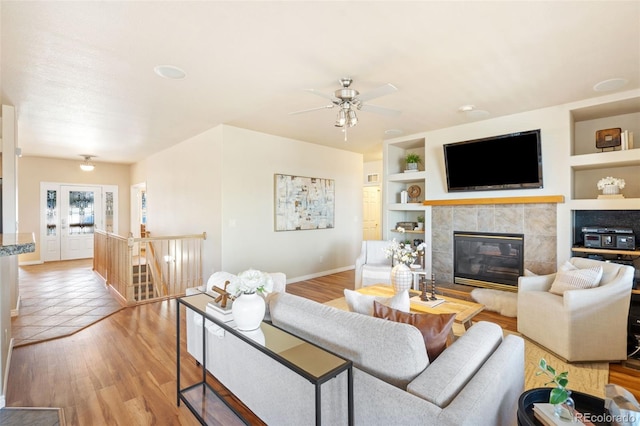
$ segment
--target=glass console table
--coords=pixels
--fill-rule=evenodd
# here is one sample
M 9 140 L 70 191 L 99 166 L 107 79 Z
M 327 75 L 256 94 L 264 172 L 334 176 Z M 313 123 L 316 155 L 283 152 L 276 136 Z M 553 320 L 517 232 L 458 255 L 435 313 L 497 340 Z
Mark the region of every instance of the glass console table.
M 207 370 L 206 365 L 207 336 L 205 324 L 205 319 L 238 338 L 254 350 L 258 350 L 309 381 L 315 388 L 315 417 L 316 425 L 321 425 L 321 388 L 322 384 L 346 371 L 348 388 L 348 425 L 354 425 L 353 406 L 353 385 L 352 362 L 317 346 L 268 323 L 262 322 L 260 332 L 245 333 L 233 328 L 234 322 L 224 323 L 206 312 L 207 304 L 215 299 L 206 292 L 177 298 L 176 326 L 177 332 L 177 405 L 183 402 L 204 426 L 210 410 L 215 410 L 219 400 L 226 402 L 206 381 Z M 203 317 L 202 336 L 202 381 L 181 389 L 180 372 L 180 304 Z M 243 422 L 247 423 L 235 409 L 227 404 L 228 408 L 232 410 Z M 260 334 L 260 339 L 252 335 L 256 333 Z

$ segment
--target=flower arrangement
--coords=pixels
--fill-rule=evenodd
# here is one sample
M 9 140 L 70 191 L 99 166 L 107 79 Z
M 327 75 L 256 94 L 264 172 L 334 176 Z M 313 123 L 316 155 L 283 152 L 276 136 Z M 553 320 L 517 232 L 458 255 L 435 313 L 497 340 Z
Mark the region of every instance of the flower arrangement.
M 415 251 L 410 243 L 401 243 L 393 239 L 390 245 L 384 248 L 385 256 L 387 258 L 391 258 L 396 261 L 409 265 L 413 263 L 418 256 L 419 252 L 423 251 L 426 243 L 422 243 L 416 247 Z
M 625 186 L 625 180 L 620 178 L 606 177 L 598 181 L 597 186 L 598 190 L 603 190 L 606 186 L 611 185 L 618 186 L 622 190 Z
M 269 274 L 258 270 L 250 269 L 240 273 L 232 279 L 226 289 L 231 294 L 236 297 L 243 293 L 247 294 L 256 293 L 266 294 L 273 291 L 273 280 Z

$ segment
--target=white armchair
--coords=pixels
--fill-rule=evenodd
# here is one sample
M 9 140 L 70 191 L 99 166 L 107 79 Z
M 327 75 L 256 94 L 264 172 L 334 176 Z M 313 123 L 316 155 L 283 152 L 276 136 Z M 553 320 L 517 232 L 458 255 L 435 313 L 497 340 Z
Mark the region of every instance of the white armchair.
M 556 274 L 520 277 L 518 285 L 518 315 L 517 324 L 518 332 L 570 362 L 579 361 L 618 361 L 627 359 L 627 324 L 634 269 L 630 266 L 576 257 L 570 260 L 571 264 L 580 269 L 602 266 L 603 273 L 599 286 L 588 289 L 566 290 L 562 296 L 548 291 L 554 281 Z
M 377 284 L 390 284 L 390 278 L 392 266 L 392 260 L 385 257 L 384 249 L 391 243 L 389 241 L 379 240 L 364 240 L 362 244 L 361 252 L 355 263 L 355 288 L 357 289 L 366 286 Z

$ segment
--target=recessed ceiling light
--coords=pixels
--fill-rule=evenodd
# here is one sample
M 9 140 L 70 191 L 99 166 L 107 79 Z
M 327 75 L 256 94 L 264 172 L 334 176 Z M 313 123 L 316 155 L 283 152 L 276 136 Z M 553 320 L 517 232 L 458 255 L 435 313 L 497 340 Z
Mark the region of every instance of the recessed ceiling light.
M 467 104 L 469 105 L 464 105 L 459 107 L 458 111 L 463 112 L 468 119 L 475 120 L 481 119 L 486 117 L 490 115 L 489 111 L 477 109 L 474 105 Z
M 164 78 L 173 79 L 182 79 L 186 77 L 186 73 L 181 69 L 175 66 L 171 65 L 161 65 L 154 67 L 154 72 L 158 75 Z
M 598 83 L 593 86 L 593 90 L 598 92 L 611 91 L 619 89 L 626 85 L 628 82 L 628 80 L 621 78 L 615 78 L 611 79 L 605 80 Z
M 403 134 L 403 131 L 399 129 L 388 129 L 384 131 L 385 135 L 390 136 L 397 136 Z

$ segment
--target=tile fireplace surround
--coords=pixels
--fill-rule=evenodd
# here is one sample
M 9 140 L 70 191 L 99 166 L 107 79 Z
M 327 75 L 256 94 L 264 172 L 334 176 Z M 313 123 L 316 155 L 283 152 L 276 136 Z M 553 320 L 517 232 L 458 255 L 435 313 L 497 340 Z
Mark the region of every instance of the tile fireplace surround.
M 432 269 L 436 276 L 436 280 L 442 282 L 453 282 L 453 231 L 508 233 L 517 233 L 524 234 L 524 268 L 538 274 L 546 274 L 555 272 L 557 263 L 556 243 L 557 237 L 557 205 L 553 203 L 541 203 L 537 204 L 490 204 L 447 206 L 432 206 Z

